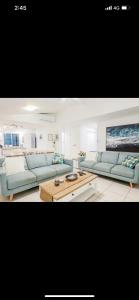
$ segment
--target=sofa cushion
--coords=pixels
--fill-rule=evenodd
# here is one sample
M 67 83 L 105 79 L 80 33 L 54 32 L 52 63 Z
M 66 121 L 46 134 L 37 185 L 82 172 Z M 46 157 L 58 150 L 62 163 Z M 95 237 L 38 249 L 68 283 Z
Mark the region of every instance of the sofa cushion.
M 48 159 L 47 157 L 46 164 L 47 166 L 51 166 L 52 165 L 53 157 L 49 157 Z
M 49 154 L 45 155 L 46 161 L 46 165 L 48 166 L 52 165 L 53 157 L 54 159 L 54 154 L 52 153 L 53 154 Z
M 134 170 L 124 166 L 120 165 L 117 165 L 115 166 L 111 169 L 111 173 L 116 175 L 125 177 L 132 178 L 134 177 Z
M 96 163 L 93 168 L 94 170 L 103 171 L 101 172 L 106 172 L 110 173 L 111 169 L 113 168 L 114 164 L 107 163 L 101 162 L 100 163 Z
M 93 168 L 93 167 L 96 163 L 96 161 L 90 160 L 86 160 L 82 162 L 80 162 L 80 167 L 89 168 L 89 169 L 92 168 Z
M 20 172 L 16 174 L 10 175 L 7 176 L 7 182 L 9 191 L 10 189 L 14 189 L 25 185 L 30 184 L 36 181 L 36 176 L 30 171 L 23 171 L 25 172 Z
M 47 164 L 46 158 L 45 154 L 38 154 L 36 155 L 27 155 L 26 158 L 27 163 L 28 167 L 30 170 L 33 169 L 46 166 Z
M 119 154 L 118 163 L 116 164 L 122 164 L 123 161 L 130 155 L 130 156 L 139 157 L 139 153 L 136 153 L 132 152 L 134 153 L 130 152 L 120 152 Z
M 51 166 L 48 166 L 44 167 L 32 169 L 33 174 L 36 176 L 38 182 L 39 181 L 45 179 L 46 179 L 56 176 L 56 172 Z
M 119 153 L 118 152 L 106 151 L 108 152 L 103 152 L 101 158 L 101 162 L 103 162 L 107 163 L 116 164 L 118 160 Z
M 72 170 L 72 166 L 65 164 L 58 164 L 50 166 L 55 170 L 57 175 L 61 175 L 65 173 L 71 172 Z

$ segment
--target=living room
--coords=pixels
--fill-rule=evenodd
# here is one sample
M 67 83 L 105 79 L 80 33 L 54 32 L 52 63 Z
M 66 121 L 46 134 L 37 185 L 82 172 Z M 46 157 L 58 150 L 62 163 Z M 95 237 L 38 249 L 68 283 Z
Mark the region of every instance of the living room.
M 83 172 L 90 177 L 84 179 L 88 183 L 92 182 L 93 190 L 85 190 L 86 185 L 80 180 L 81 187 L 76 189 L 76 193 L 81 192 L 73 198 L 69 194 L 57 201 L 76 202 L 84 201 L 87 202 L 114 202 L 139 201 L 139 171 L 138 167 L 139 147 L 139 98 L 45 98 L 18 98 L 20 99 L 0 98 L 0 151 L 1 171 L 0 175 L 1 181 L 1 201 L 24 202 L 43 202 L 48 200 L 42 200 L 40 196 L 40 188 L 43 189 L 43 184 L 46 180 L 40 177 L 37 183 L 33 183 L 30 177 L 21 189 L 21 182 L 15 187 L 13 181 L 15 175 L 17 179 L 19 173 L 23 173 L 27 169 L 25 165 L 25 159 L 28 157 L 34 159 L 36 165 L 36 159 L 43 155 L 47 156 L 49 159 L 58 154 L 64 157 L 66 163 L 63 163 L 63 172 L 61 165 L 59 173 L 51 173 L 50 177 L 46 178 L 48 182 L 66 178 L 66 174 L 81 175 L 77 172 Z M 10 180 L 10 190 L 4 193 L 2 190 L 5 182 L 1 180 Z M 123 159 L 120 163 L 120 167 L 123 173 L 113 173 L 114 167 L 119 168 L 118 162 L 124 153 Z M 134 166 L 125 166 L 124 164 L 129 155 L 129 163 L 132 157 Z M 104 166 L 103 170 L 97 165 L 95 170 L 95 162 Z M 98 162 L 98 155 L 100 152 L 103 157 Z M 6 175 L 2 177 L 3 168 L 5 168 Z M 57 190 L 62 187 L 62 179 Z M 28 160 L 27 165 L 33 163 Z M 57 164 L 52 167 L 56 170 Z M 110 162 L 106 160 L 111 156 Z M 32 172 L 29 168 L 27 172 Z M 73 184 L 77 183 L 76 179 Z M 106 170 L 107 166 L 110 169 Z

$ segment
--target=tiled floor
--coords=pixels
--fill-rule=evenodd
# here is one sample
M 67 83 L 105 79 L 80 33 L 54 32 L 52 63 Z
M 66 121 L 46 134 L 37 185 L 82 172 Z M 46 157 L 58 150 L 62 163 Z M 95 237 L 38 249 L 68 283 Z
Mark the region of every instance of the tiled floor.
M 127 183 L 118 181 L 119 180 L 111 179 L 110 179 L 99 177 L 96 179 L 97 185 L 97 190 L 98 192 L 96 196 L 92 197 L 87 201 L 92 202 L 116 202 L 139 202 L 139 185 L 137 185 L 133 188 L 131 189 Z
M 108 178 L 104 177 L 97 177 L 94 181 L 96 184 L 97 190 L 96 194 L 87 200 L 87 202 L 139 202 L 139 185 L 137 185 L 131 189 L 128 184 L 128 183 L 118 181 L 118 180 Z M 38 187 L 35 188 L 18 194 L 14 196 L 14 202 L 44 202 L 39 199 L 39 191 Z

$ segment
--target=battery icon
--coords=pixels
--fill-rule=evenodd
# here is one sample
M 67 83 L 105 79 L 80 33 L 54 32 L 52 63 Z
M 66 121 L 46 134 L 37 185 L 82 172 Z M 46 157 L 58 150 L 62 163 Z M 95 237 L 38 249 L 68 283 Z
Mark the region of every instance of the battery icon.
M 129 8 L 126 6 L 122 6 L 121 9 L 123 10 L 127 10 Z

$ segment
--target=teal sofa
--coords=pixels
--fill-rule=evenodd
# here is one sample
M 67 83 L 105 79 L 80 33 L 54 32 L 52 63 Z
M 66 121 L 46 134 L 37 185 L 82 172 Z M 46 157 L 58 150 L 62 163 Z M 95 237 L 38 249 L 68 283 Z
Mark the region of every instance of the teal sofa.
M 96 161 L 90 160 L 86 160 L 85 157 L 80 157 L 79 160 L 79 168 L 86 171 L 92 172 L 96 174 L 102 175 L 128 182 L 129 182 L 131 187 L 133 183 L 138 184 L 139 182 L 139 163 L 137 164 L 136 165 L 134 169 L 129 168 L 122 165 L 122 161 L 129 155 L 136 157 L 139 157 L 139 153 L 123 152 L 105 151 L 107 152 L 98 152 Z
M 24 172 L 20 172 L 12 175 L 6 175 L 6 173 L 4 165 L 4 158 L 0 159 L 0 194 L 3 196 L 10 196 L 10 200 L 12 200 L 14 194 L 30 189 L 39 185 L 39 183 L 43 182 L 64 174 L 69 173 L 73 171 L 73 161 L 65 158 L 62 164 L 52 164 L 53 156 L 48 156 L 44 154 L 37 154 L 35 155 L 29 155 L 25 156 L 25 168 Z

